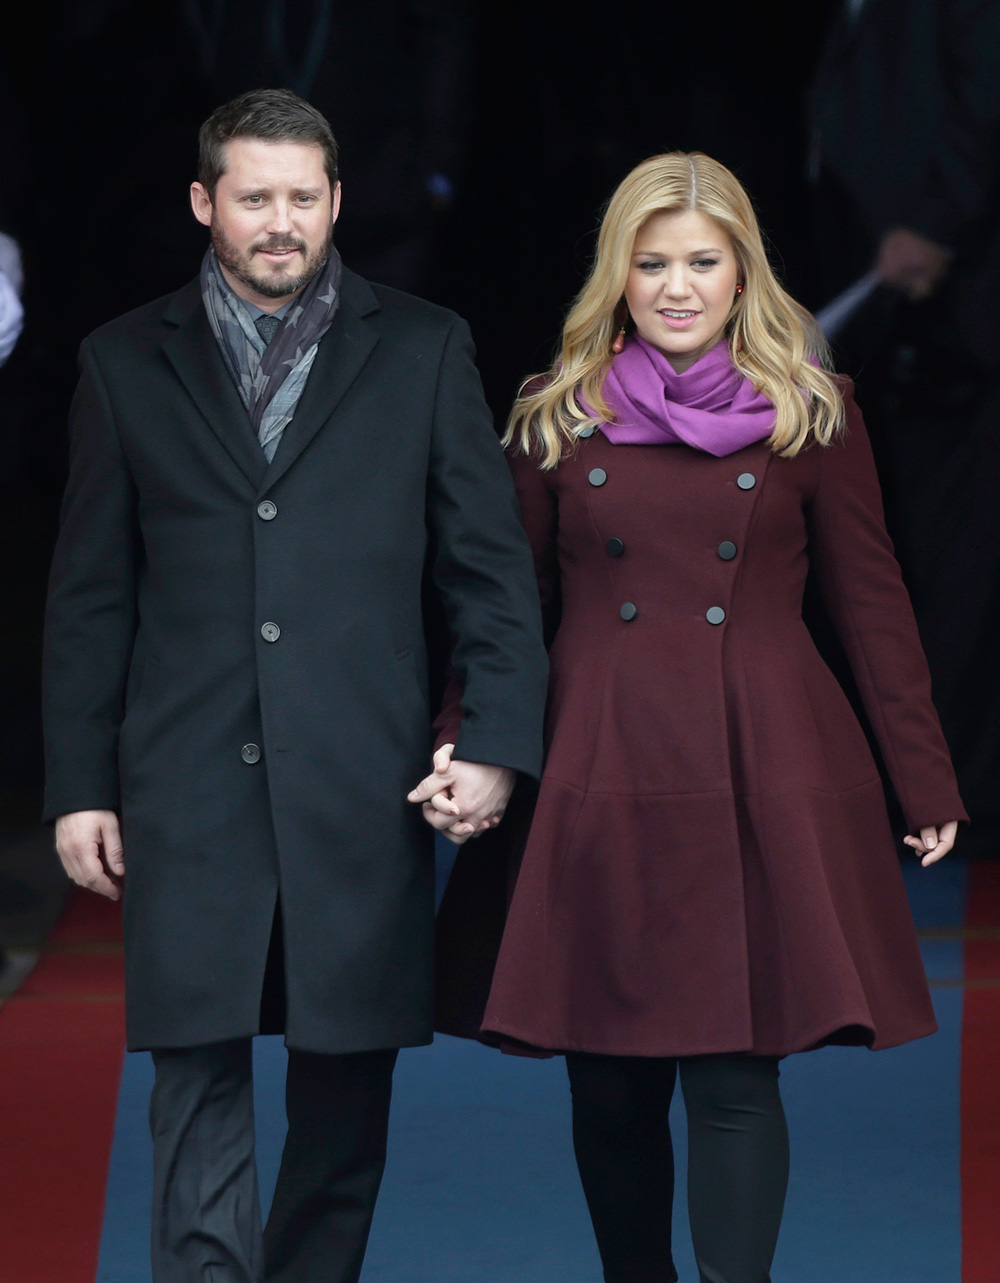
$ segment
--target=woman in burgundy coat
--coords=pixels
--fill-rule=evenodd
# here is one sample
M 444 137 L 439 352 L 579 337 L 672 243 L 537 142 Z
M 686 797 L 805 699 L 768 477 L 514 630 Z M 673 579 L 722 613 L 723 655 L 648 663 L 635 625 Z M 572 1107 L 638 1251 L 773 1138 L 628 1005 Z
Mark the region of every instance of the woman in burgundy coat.
M 494 968 L 481 1031 L 488 1040 L 565 1053 L 572 1087 L 575 1149 L 608 1283 L 666 1283 L 676 1279 L 669 1242 L 673 1174 L 667 1110 L 678 1071 L 690 1119 L 690 1222 L 703 1283 L 767 1283 L 787 1182 L 787 1137 L 778 1089 L 779 1058 L 832 1042 L 891 1047 L 936 1029 L 875 763 L 845 695 L 818 653 L 800 613 L 808 567 L 815 568 L 911 831 L 906 840 L 927 865 L 948 852 L 963 814 L 909 603 L 885 528 L 868 440 L 848 382 L 826 372 L 827 352 L 810 316 L 783 292 L 770 269 L 749 199 L 732 174 L 706 156 L 675 154 L 648 159 L 625 179 L 608 205 L 593 269 L 566 322 L 559 359 L 545 377 L 529 383 L 514 408 L 507 443 L 552 633 L 547 763 Z M 482 929 L 469 913 L 490 866 L 478 847 L 460 859 L 441 914 L 444 1028 L 462 1031 L 466 976 L 448 939 L 449 923 Z M 434 824 L 460 841 L 471 834 L 448 797 L 448 745 L 418 799 Z M 454 743 L 458 698 L 440 737 Z

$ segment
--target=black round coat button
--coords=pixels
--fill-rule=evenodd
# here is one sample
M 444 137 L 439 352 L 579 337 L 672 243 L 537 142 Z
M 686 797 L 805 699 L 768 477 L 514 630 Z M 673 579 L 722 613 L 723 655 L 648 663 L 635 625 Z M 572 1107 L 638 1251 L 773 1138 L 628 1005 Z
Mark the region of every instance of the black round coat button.
M 620 557 L 623 553 L 625 549 L 624 542 L 619 538 L 613 537 L 607 540 L 605 547 L 608 555 L 614 557 Z
M 711 625 L 718 625 L 724 622 L 726 618 L 726 613 L 724 609 L 717 606 L 713 606 L 707 610 L 705 618 Z
M 631 621 L 637 616 L 637 608 L 634 603 L 626 602 L 621 606 L 620 611 L 621 618 L 626 621 Z
M 253 743 L 249 743 L 244 745 L 241 751 L 241 756 L 244 762 L 248 764 L 256 764 L 260 759 L 261 755 L 261 751 L 258 745 Z
M 734 559 L 737 554 L 737 546 L 732 541 L 724 541 L 719 544 L 717 551 L 720 558 L 726 561 Z
M 592 424 L 585 427 L 578 432 L 577 436 L 582 439 L 588 439 L 593 436 L 597 429 L 595 425 Z
M 754 474 L 748 472 L 738 475 L 737 482 L 737 486 L 743 490 L 751 490 L 756 484 L 756 478 Z
M 607 474 L 603 468 L 596 468 L 591 470 L 588 476 L 589 483 L 593 486 L 598 487 L 604 485 L 607 479 Z
M 265 521 L 271 521 L 276 517 L 278 510 L 276 505 L 271 501 L 264 500 L 257 506 L 257 513 L 260 518 Z
M 261 635 L 265 641 L 272 643 L 277 641 L 280 637 L 281 631 L 278 625 L 272 622 L 266 622 L 261 628 Z

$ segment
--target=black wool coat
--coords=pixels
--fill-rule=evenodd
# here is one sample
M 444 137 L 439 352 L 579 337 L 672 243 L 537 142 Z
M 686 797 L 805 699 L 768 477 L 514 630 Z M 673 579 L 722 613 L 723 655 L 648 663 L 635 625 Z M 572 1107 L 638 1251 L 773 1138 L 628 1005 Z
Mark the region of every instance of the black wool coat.
M 321 345 L 295 415 L 268 466 L 209 329 L 197 282 L 97 330 L 82 346 L 80 386 L 72 410 L 70 476 L 50 587 L 45 654 L 46 816 L 99 807 L 121 812 L 126 865 L 124 903 L 129 1047 L 190 1045 L 252 1034 L 260 1029 L 261 993 L 276 904 L 280 902 L 284 940 L 287 1043 L 301 1050 L 331 1053 L 418 1044 L 431 1039 L 433 835 L 404 795 L 429 769 L 431 715 L 425 620 L 428 584 L 448 619 L 455 670 L 464 677 L 466 714 L 457 755 L 539 774 L 546 667 L 531 560 L 505 463 L 483 399 L 468 329 L 453 313 L 344 273 L 341 308 Z

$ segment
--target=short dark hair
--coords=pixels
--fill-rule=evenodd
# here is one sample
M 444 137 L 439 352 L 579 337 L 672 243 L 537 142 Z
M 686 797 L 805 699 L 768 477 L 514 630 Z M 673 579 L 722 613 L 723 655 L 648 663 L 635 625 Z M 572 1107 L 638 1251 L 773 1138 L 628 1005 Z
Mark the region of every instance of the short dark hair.
M 199 153 L 198 176 L 213 202 L 218 181 L 225 171 L 225 144 L 235 138 L 252 138 L 278 142 L 286 141 L 319 146 L 324 154 L 324 163 L 332 191 L 338 180 L 338 147 L 329 123 L 319 111 L 290 91 L 283 89 L 257 89 L 245 93 L 216 109 L 200 128 L 199 135 Z

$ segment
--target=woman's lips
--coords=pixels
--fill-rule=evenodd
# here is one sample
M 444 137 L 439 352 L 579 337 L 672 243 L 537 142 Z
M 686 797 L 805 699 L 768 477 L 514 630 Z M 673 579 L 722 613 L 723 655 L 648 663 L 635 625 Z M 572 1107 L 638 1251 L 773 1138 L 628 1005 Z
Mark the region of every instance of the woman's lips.
M 660 311 L 659 314 L 666 325 L 673 329 L 679 330 L 688 328 L 698 317 L 700 313 L 681 309 L 677 309 L 675 314 L 672 315 L 665 311 Z

